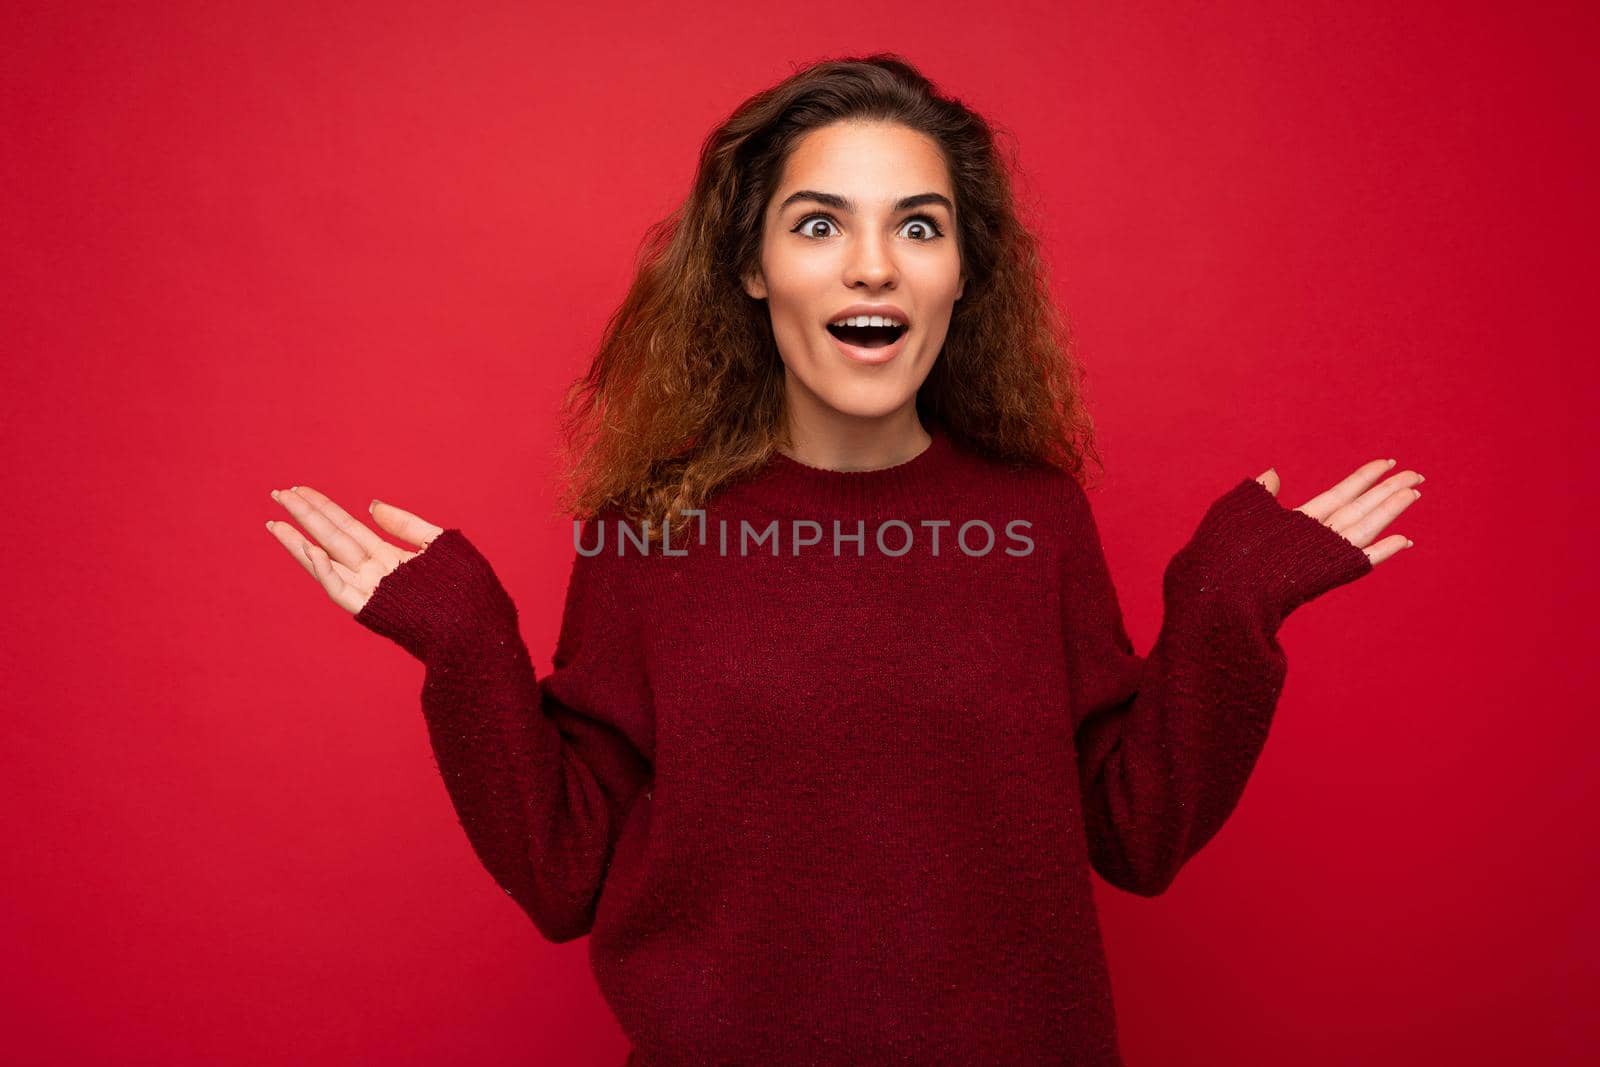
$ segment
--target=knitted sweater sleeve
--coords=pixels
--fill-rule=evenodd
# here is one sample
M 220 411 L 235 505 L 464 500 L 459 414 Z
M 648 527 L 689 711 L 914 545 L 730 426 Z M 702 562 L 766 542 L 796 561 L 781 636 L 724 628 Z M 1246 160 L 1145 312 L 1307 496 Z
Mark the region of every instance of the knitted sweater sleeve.
M 420 702 L 436 761 L 461 825 L 481 863 L 547 939 L 558 944 L 589 933 L 605 873 L 629 807 L 651 773 L 640 747 L 654 747 L 646 717 L 648 705 L 639 658 L 626 638 L 629 620 L 609 586 L 604 559 L 578 556 L 573 564 L 552 671 L 539 681 L 518 628 L 516 607 L 488 563 L 459 529 L 449 529 L 382 579 L 354 620 L 399 644 L 425 666 Z
M 1109 884 L 1150 897 L 1167 890 L 1183 864 L 1214 836 L 1237 804 L 1263 746 L 1288 666 L 1275 632 L 1292 609 L 1373 569 L 1360 547 L 1311 516 L 1283 505 L 1260 483 L 1249 477 L 1212 503 L 1190 540 L 1171 559 L 1163 579 L 1164 615 L 1158 636 L 1148 656 L 1137 655 L 1130 644 L 1087 497 L 1077 480 L 1069 478 L 1062 588 L 1073 727 L 1091 865 Z

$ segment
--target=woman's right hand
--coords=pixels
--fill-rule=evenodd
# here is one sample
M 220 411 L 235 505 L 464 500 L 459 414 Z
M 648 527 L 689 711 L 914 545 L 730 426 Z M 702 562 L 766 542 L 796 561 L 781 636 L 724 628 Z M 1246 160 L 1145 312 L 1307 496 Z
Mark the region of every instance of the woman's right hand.
M 316 541 L 307 540 L 290 522 L 267 522 L 268 530 L 320 585 L 334 602 L 353 615 L 360 612 L 384 576 L 423 551 L 444 529 L 399 508 L 374 500 L 369 510 L 377 525 L 400 540 L 419 546 L 415 553 L 393 546 L 324 495 L 308 486 L 298 486 L 270 493 Z

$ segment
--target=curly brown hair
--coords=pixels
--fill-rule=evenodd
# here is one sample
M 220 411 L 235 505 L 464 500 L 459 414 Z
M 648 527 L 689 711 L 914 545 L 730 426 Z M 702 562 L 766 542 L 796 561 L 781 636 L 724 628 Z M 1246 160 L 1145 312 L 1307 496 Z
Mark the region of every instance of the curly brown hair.
M 686 508 L 698 508 L 719 485 L 760 468 L 787 439 L 785 373 L 765 305 L 744 292 L 739 279 L 759 263 L 765 211 L 793 149 L 810 131 L 846 120 L 891 121 L 921 132 L 937 144 L 950 171 L 957 209 L 958 247 L 968 282 L 955 307 L 943 348 L 915 399 L 919 417 L 936 420 L 971 447 L 1000 460 L 1044 462 L 1080 478 L 1086 457 L 1101 467 L 1068 322 L 1053 303 L 1039 243 L 1020 218 L 1013 190 L 1014 147 L 1002 158 L 992 126 L 959 100 L 939 94 L 929 80 L 898 54 L 817 61 L 742 103 L 703 143 L 691 193 L 673 213 L 650 227 L 639 249 L 636 276 L 623 302 L 610 317 L 590 368 L 567 389 L 562 416 L 566 473 L 560 509 L 585 519 L 610 506 L 657 537 L 664 521 L 680 532 Z

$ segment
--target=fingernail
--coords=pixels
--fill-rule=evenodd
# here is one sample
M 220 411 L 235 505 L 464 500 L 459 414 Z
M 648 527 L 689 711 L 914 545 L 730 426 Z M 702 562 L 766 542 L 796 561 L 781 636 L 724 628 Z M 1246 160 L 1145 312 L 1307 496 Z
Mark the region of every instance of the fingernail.
M 380 502 L 376 497 L 375 497 L 369 505 L 369 513 L 373 513 L 375 508 Z
M 279 496 L 279 491 L 275 489 L 270 493 L 271 498 L 275 501 L 277 501 Z
M 1425 480 L 1425 476 L 1419 474 L 1417 480 L 1419 484 Z
M 1406 548 L 1412 547 L 1413 541 L 1409 539 L 1406 542 Z
M 1387 467 L 1391 468 L 1396 464 L 1397 460 L 1394 458 L 1389 458 L 1387 461 Z
M 270 532 L 272 529 L 272 523 L 270 520 L 265 522 L 265 528 Z

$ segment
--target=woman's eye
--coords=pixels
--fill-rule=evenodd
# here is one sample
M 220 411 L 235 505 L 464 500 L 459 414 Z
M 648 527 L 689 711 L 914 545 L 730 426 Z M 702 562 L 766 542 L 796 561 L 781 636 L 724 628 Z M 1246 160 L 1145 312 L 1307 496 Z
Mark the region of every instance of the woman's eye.
M 814 237 L 824 236 L 815 232 L 814 225 L 822 222 L 829 226 L 833 225 L 832 221 L 823 216 L 812 216 L 801 221 L 795 232 L 802 232 L 805 236 Z
M 943 236 L 943 231 L 931 217 L 923 215 L 908 219 L 902 226 L 902 232 L 906 232 L 915 242 L 927 242 Z M 835 224 L 830 217 L 823 215 L 812 215 L 802 220 L 792 231 L 813 239 L 820 239 L 827 236 L 827 231 L 820 231 L 816 228 L 819 224 L 832 228 Z

